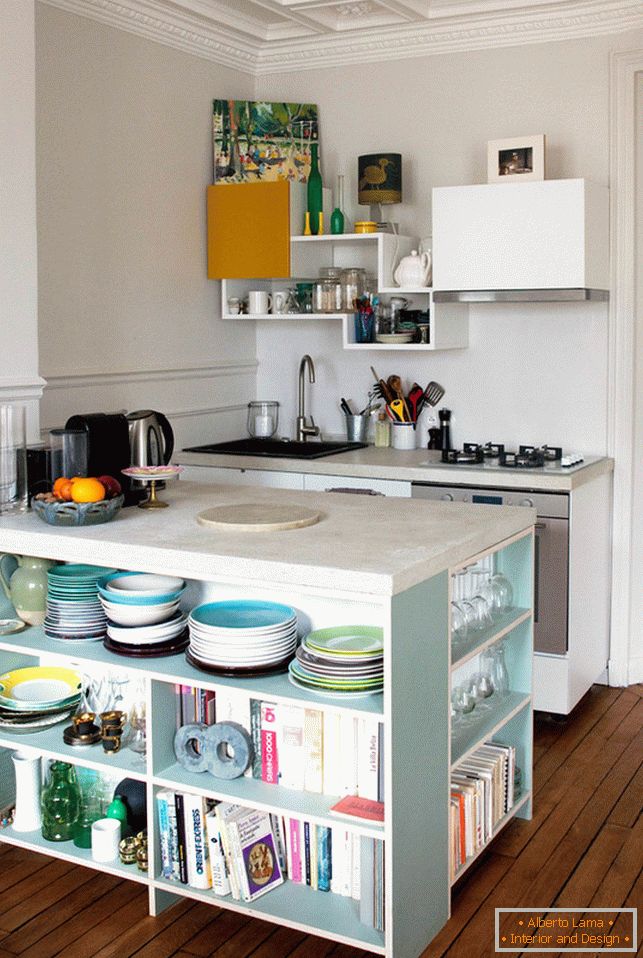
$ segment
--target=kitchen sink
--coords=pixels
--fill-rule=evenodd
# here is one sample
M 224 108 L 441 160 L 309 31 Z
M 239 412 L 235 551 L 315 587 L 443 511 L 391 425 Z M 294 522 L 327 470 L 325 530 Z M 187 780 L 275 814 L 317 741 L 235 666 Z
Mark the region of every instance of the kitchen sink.
M 286 439 L 247 438 L 238 440 L 185 448 L 183 451 L 210 454 L 221 454 L 245 456 L 258 456 L 278 458 L 288 458 L 312 460 L 361 448 L 366 448 L 367 443 L 342 441 L 310 441 L 304 442 Z

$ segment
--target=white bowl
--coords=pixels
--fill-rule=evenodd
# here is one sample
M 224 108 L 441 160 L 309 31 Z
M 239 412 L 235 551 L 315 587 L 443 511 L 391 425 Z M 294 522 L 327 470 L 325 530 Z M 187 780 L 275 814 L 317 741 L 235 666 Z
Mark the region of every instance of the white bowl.
M 175 592 L 185 587 L 185 581 L 180 578 L 156 574 L 136 573 L 128 575 L 117 576 L 109 580 L 106 584 L 106 591 L 123 592 L 144 597 L 150 597 Z
M 178 600 L 163 605 L 147 606 L 129 606 L 104 602 L 104 608 L 109 619 L 117 624 L 129 626 L 143 626 L 166 621 L 173 616 L 179 605 L 179 601 Z

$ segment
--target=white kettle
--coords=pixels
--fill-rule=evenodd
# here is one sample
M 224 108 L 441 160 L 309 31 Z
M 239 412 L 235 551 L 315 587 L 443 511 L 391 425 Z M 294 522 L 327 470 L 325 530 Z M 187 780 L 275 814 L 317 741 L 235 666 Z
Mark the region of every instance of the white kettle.
M 411 288 L 426 287 L 430 284 L 431 274 L 431 256 L 429 252 L 425 252 L 418 254 L 417 250 L 413 250 L 411 254 L 402 258 L 394 272 L 394 279 L 398 286 L 405 288 Z

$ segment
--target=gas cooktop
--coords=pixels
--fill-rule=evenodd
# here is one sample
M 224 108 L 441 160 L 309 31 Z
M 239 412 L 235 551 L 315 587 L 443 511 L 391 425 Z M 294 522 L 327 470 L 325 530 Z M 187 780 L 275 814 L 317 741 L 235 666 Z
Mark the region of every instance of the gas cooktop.
M 583 456 L 576 454 L 563 454 L 563 448 L 545 445 L 539 447 L 531 445 L 519 445 L 518 450 L 506 449 L 505 444 L 488 442 L 484 445 L 477 443 L 465 443 L 462 449 L 442 450 L 440 463 L 450 466 L 472 466 L 497 469 L 511 469 L 539 471 L 543 469 L 549 471 L 554 470 L 564 472 L 584 464 Z

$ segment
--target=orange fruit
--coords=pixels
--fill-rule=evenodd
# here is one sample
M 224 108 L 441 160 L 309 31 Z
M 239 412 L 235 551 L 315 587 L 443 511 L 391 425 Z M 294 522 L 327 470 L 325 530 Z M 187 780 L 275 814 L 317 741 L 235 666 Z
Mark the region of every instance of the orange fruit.
M 97 502 L 105 499 L 105 486 L 95 478 L 78 477 L 71 484 L 71 497 L 74 502 L 81 503 Z
M 72 497 L 71 493 L 72 487 L 72 481 L 66 478 L 62 477 L 54 483 L 54 495 L 59 499 L 65 501 L 71 501 Z
M 52 491 L 54 495 L 59 496 L 62 486 L 70 481 L 67 477 L 63 476 L 57 478 L 53 484 Z

